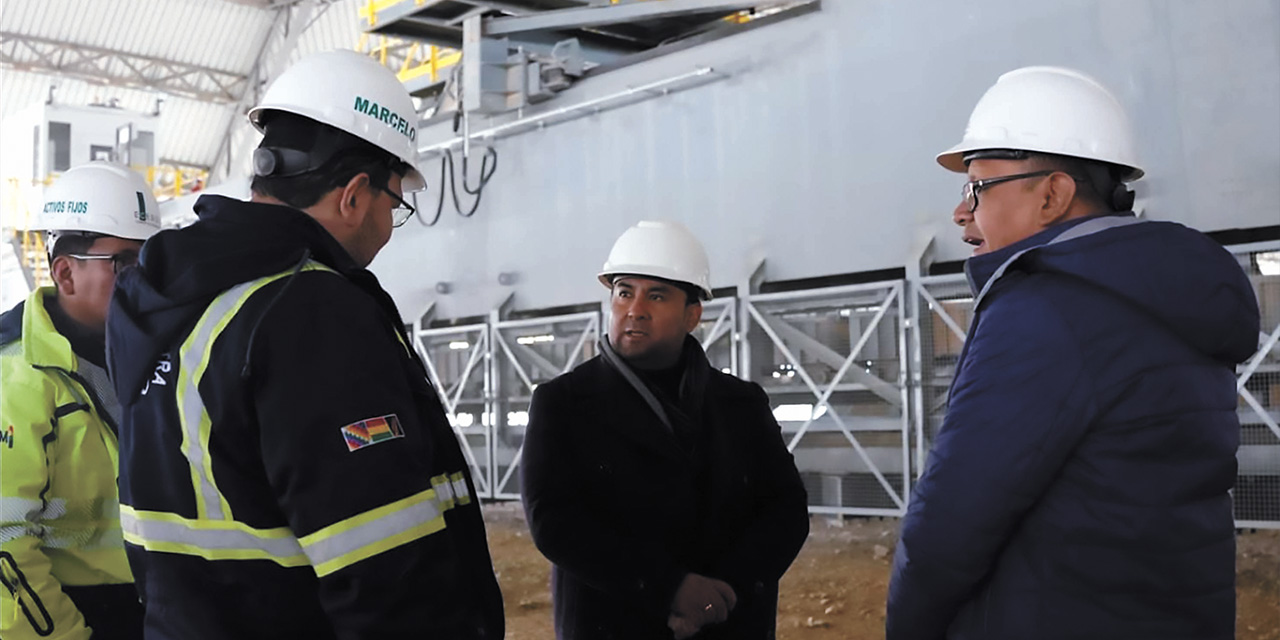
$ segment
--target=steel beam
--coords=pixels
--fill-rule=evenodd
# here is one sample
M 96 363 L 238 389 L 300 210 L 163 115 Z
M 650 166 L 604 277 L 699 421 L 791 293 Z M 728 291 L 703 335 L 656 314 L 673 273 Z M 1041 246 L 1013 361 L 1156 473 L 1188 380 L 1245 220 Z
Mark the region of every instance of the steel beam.
M 685 15 L 723 11 L 727 13 L 748 9 L 770 3 L 761 1 L 723 0 L 665 0 L 661 2 L 643 2 L 540 12 L 532 15 L 494 18 L 485 21 L 484 34 L 488 37 L 531 32 L 587 28 L 630 22 L 678 17 Z
M 847 358 L 781 318 L 765 314 L 764 318 L 771 328 L 785 338 L 797 343 L 799 348 L 836 370 L 846 369 Z M 850 367 L 845 371 L 846 375 L 865 387 L 871 392 L 894 406 L 902 407 L 900 391 L 897 387 L 873 375 L 859 369 Z
M 260 45 L 256 63 L 249 74 L 249 79 L 233 100 L 235 104 L 222 135 L 217 156 L 210 171 L 211 178 L 220 171 L 224 179 L 229 177 L 233 162 L 232 156 L 233 140 L 238 131 L 243 138 L 248 126 L 241 116 L 258 101 L 270 82 L 284 70 L 284 66 L 302 34 L 313 22 L 313 13 L 317 19 L 328 9 L 326 4 L 317 15 L 318 0 L 306 0 L 293 6 L 280 8 L 271 26 Z
M 205 102 L 234 103 L 244 90 L 249 77 L 235 71 L 217 69 L 116 50 L 8 32 L 0 32 L 0 66 L 23 71 L 52 74 L 132 89 L 149 90 Z

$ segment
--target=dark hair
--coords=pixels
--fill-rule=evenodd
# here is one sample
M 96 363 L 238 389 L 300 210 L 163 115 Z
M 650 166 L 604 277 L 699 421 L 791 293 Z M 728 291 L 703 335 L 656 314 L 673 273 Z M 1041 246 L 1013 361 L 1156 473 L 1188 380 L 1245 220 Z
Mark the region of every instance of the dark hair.
M 69 254 L 85 254 L 90 248 L 99 238 L 106 237 L 105 234 L 72 232 L 60 234 L 49 252 L 50 263 L 57 257 Z
M 48 252 L 49 268 L 52 270 L 54 260 L 58 257 L 70 254 L 84 254 L 88 252 L 93 244 L 100 238 L 108 237 L 104 234 L 85 232 L 66 232 L 58 235 L 52 247 Z M 59 286 L 55 280 L 54 287 Z
M 389 184 L 392 172 L 404 176 L 410 168 L 393 155 L 362 139 L 311 119 L 289 113 L 276 112 L 266 120 L 264 138 L 259 147 L 297 150 L 310 154 L 315 162 L 328 155 L 315 169 L 285 176 L 255 175 L 251 183 L 252 192 L 272 197 L 298 209 L 309 208 L 334 189 L 344 186 L 353 178 L 362 173 L 368 174 L 371 184 L 378 188 L 386 188 Z
M 1032 166 L 1038 169 L 1060 171 L 1073 177 L 1077 184 L 1076 197 L 1104 212 L 1110 212 L 1129 209 L 1132 205 L 1132 194 L 1125 188 L 1121 178 L 1125 169 L 1113 164 L 1054 154 L 1038 153 L 1028 153 L 1028 160 Z
M 697 303 L 701 303 L 702 299 L 702 291 L 697 287 L 688 283 L 674 282 L 679 288 L 683 290 L 686 296 L 686 307 Z

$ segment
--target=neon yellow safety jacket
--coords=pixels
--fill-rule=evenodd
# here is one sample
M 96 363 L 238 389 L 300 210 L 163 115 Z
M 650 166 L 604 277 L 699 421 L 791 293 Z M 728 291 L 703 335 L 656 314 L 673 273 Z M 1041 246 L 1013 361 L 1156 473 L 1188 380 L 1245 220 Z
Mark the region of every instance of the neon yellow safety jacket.
M 124 550 L 117 497 L 117 435 L 107 407 L 115 402 L 104 370 L 75 355 L 67 338 L 57 331 L 44 303 L 55 294 L 52 286 L 35 290 L 26 301 L 0 317 L 0 568 L 0 635 L 4 640 L 133 637 L 123 629 L 140 628 L 141 610 Z

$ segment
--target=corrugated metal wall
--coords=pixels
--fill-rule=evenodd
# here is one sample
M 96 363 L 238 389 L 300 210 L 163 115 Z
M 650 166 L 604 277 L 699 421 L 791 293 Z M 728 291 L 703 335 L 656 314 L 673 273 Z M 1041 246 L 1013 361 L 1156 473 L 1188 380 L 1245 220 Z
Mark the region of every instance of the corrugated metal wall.
M 0 4 L 0 32 L 71 43 L 210 68 L 244 76 L 253 68 L 273 27 L 276 12 L 220 0 L 6 0 Z M 60 104 L 79 106 L 118 100 L 120 109 L 151 113 L 157 97 L 163 98 L 158 157 L 171 161 L 202 166 L 214 165 L 228 127 L 243 128 L 243 113 L 232 113 L 232 103 L 210 103 L 143 90 L 97 84 L 78 79 L 5 68 L 0 73 L 0 119 L 6 119 L 47 98 L 50 85 L 58 85 L 53 98 Z M 361 32 L 357 13 L 362 0 L 338 0 L 318 7 L 289 57 L 292 61 L 310 52 L 354 47 Z M 258 138 L 246 133 L 236 155 L 247 158 Z M 241 172 L 248 172 L 247 160 L 240 163 Z
M 1059 0 L 1051 3 L 987 0 L 979 2 L 827 0 L 819 12 L 610 73 L 573 88 L 541 108 L 556 108 L 710 65 L 730 76 L 704 86 L 496 142 L 501 164 L 474 219 L 461 219 L 448 201 L 439 224 L 428 229 L 410 221 L 373 265 L 409 316 L 434 301 L 438 318 L 482 314 L 515 292 L 514 306 L 529 309 L 596 301 L 604 294 L 593 278 L 615 237 L 638 218 L 682 219 L 702 238 L 711 254 L 714 286 L 736 285 L 762 257 L 771 281 L 904 266 L 922 238 L 935 237 L 938 259 L 961 259 L 969 252 L 949 220 L 963 179 L 936 166 L 932 156 L 958 140 L 972 105 L 1001 72 L 1029 64 L 1073 65 L 1110 85 L 1133 115 L 1148 176 L 1137 187 L 1148 215 L 1208 230 L 1280 224 L 1280 4 L 1272 0 Z M 428 220 L 434 213 L 440 168 L 436 158 L 423 163 L 432 190 L 419 201 Z M 447 126 L 422 132 L 423 143 L 448 137 Z M 436 294 L 436 282 L 451 282 L 451 294 Z M 500 273 L 515 274 L 514 285 L 498 284 Z
M 12 0 L 4 2 L 0 17 L 0 31 L 129 53 L 236 73 L 250 67 L 270 24 L 271 14 L 257 9 L 227 2 L 126 0 L 85 2 L 81 0 Z M 53 96 L 58 103 L 77 106 L 117 99 L 122 109 L 147 113 L 154 109 L 156 97 L 163 97 L 158 156 L 172 161 L 202 165 L 210 163 L 221 140 L 210 131 L 224 131 L 231 116 L 229 106 L 158 94 L 150 91 L 100 85 L 77 79 L 5 69 L 2 75 L 3 90 L 0 94 L 0 119 L 46 99 L 50 85 L 58 85 Z

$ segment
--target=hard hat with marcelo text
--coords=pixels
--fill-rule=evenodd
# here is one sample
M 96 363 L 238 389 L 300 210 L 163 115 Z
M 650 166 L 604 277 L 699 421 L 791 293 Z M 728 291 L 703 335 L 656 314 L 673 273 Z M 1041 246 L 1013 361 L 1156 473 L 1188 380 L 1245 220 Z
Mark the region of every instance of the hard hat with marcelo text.
M 248 112 L 249 121 L 262 132 L 266 118 L 272 110 L 297 114 L 360 138 L 391 154 L 411 168 L 402 183 L 405 192 L 425 189 L 425 182 L 416 165 L 417 114 L 410 94 L 392 71 L 371 58 L 352 51 L 337 50 L 313 54 L 304 58 L 282 73 L 267 90 L 261 103 Z

